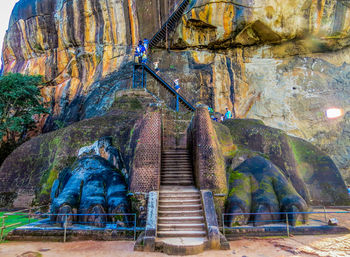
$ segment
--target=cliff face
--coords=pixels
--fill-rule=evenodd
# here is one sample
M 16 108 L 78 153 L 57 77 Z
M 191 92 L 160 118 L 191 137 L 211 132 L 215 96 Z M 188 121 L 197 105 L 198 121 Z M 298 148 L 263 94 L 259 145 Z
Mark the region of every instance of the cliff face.
M 237 117 L 262 119 L 267 125 L 285 130 L 289 134 L 301 137 L 318 146 L 331 155 L 345 177 L 350 178 L 350 159 L 349 138 L 350 124 L 349 57 L 350 9 L 347 1 L 326 0 L 265 0 L 261 1 L 245 0 L 228 1 L 216 0 L 198 0 L 191 3 L 195 6 L 184 15 L 176 30 L 169 38 L 169 44 L 175 51 L 168 52 L 161 48 L 153 50 L 152 60 L 160 60 L 161 73 L 173 79 L 180 78 L 184 93 L 195 102 L 200 101 L 212 106 L 218 111 L 223 112 L 226 106 L 233 109 Z M 14 8 L 3 49 L 5 71 L 44 75 L 48 84 L 42 91 L 46 100 L 52 102 L 53 114 L 46 122 L 46 129 L 52 129 L 56 118 L 68 123 L 102 114 L 109 108 L 114 100 L 114 92 L 130 86 L 132 77 L 132 57 L 131 46 L 140 38 L 151 37 L 163 23 L 175 1 L 145 0 L 21 0 Z M 338 107 L 344 109 L 344 116 L 336 120 L 326 120 L 324 113 L 328 107 Z
M 169 6 L 162 1 L 152 0 L 106 0 L 102 1 L 94 0 L 21 0 L 16 5 L 13 11 L 3 48 L 4 64 L 4 72 L 15 72 L 44 75 L 47 86 L 41 91 L 47 102 L 52 102 L 53 114 L 47 122 L 47 129 L 51 129 L 53 125 L 52 120 L 57 118 L 69 123 L 85 118 L 99 115 L 113 103 L 113 94 L 116 90 L 127 87 L 132 72 L 130 52 L 132 44 L 144 37 L 150 37 L 162 22 L 163 17 L 174 1 L 169 1 Z M 139 24 L 147 24 L 140 32 Z

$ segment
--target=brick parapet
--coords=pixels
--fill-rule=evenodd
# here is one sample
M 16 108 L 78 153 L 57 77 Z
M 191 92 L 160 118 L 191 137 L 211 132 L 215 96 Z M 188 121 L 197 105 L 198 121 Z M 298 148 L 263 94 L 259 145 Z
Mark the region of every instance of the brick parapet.
M 202 190 L 211 190 L 215 194 L 227 194 L 227 185 L 225 169 L 225 163 L 223 154 L 220 148 L 218 138 L 214 129 L 208 110 L 207 106 L 198 106 L 196 112 L 191 124 L 189 134 L 191 135 L 189 139 L 189 144 L 191 148 L 194 160 L 195 179 L 197 187 Z
M 146 193 L 159 190 L 160 180 L 161 158 L 161 116 L 160 111 L 153 111 L 145 114 L 145 116 L 137 124 L 134 131 L 133 141 L 135 142 L 134 156 L 130 173 L 130 191 L 134 193 L 139 192 Z

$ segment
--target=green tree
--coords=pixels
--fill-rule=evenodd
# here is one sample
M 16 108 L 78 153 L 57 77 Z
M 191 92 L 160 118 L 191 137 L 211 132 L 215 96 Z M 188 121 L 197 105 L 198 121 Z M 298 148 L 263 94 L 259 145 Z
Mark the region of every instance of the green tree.
M 5 135 L 7 142 L 14 143 L 16 142 L 16 138 L 21 137 L 24 133 L 35 125 L 35 115 L 39 115 L 44 113 L 48 113 L 48 109 L 43 106 L 42 98 L 39 87 L 42 83 L 42 76 L 30 76 L 19 74 L 8 73 L 7 75 L 0 77 L 0 139 L 2 139 Z

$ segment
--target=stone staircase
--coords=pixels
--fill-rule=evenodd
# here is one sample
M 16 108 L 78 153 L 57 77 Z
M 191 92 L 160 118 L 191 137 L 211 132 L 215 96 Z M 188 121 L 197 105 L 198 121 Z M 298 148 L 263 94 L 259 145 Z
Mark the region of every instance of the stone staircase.
M 187 149 L 181 148 L 179 149 L 169 149 L 163 151 L 162 156 L 161 186 L 159 194 L 158 217 L 158 224 L 157 233 L 158 241 L 169 246 L 183 246 L 185 250 L 188 245 L 192 249 L 190 252 L 194 253 L 193 249 L 199 249 L 194 246 L 204 247 L 207 240 L 207 236 L 201 199 L 199 190 L 194 187 L 193 171 L 191 158 Z
M 192 161 L 190 155 L 186 149 L 176 149 L 172 150 L 164 150 L 162 154 L 162 162 L 161 185 L 166 186 L 191 186 L 194 184 L 192 170 Z

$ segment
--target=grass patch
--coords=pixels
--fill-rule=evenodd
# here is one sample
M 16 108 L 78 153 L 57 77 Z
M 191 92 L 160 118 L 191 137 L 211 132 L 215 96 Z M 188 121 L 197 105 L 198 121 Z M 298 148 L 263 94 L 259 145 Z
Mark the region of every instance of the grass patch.
M 5 226 L 12 226 L 10 227 L 5 229 L 3 233 L 3 238 L 7 236 L 9 232 L 10 232 L 16 228 L 24 225 L 29 224 L 28 214 L 19 213 L 14 215 L 4 216 L 5 213 L 4 212 L 0 212 L 0 232 L 3 225 L 3 220 L 5 216 Z M 37 221 L 37 220 L 31 218 L 30 221 L 30 223 Z

